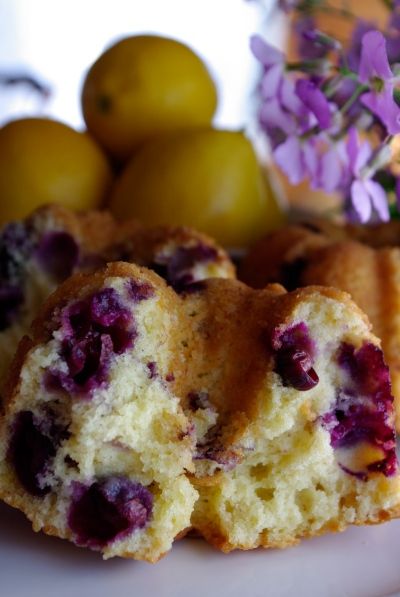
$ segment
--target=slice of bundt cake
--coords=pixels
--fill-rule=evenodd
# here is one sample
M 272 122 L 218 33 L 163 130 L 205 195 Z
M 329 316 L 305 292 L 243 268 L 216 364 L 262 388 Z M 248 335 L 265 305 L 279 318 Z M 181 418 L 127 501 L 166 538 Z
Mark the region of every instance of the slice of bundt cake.
M 101 255 L 115 237 L 116 225 L 110 215 L 104 212 L 92 212 L 85 214 L 76 214 L 59 206 L 52 205 L 40 208 L 24 221 L 13 222 L 5 226 L 0 233 L 0 395 L 3 391 L 5 376 L 20 339 L 28 331 L 30 323 L 45 299 L 60 283 L 75 271 L 90 270 L 105 263 Z
M 209 542 L 225 551 L 262 547 L 285 547 L 307 537 L 330 531 L 340 531 L 348 526 L 382 522 L 400 514 L 400 480 L 397 470 L 394 423 L 389 373 L 376 337 L 371 334 L 368 320 L 345 293 L 331 289 L 312 287 L 288 293 L 276 284 L 258 292 L 232 280 L 209 280 L 203 284 L 203 290 L 185 295 L 184 302 L 194 327 L 196 341 L 190 378 L 186 391 L 186 410 L 191 415 L 196 431 L 195 472 L 191 480 L 200 494 L 191 523 Z
M 94 274 L 77 274 L 65 282 L 48 300 L 32 328 L 32 338 L 25 337 L 20 344 L 6 392 L 5 413 L 0 422 L 0 495 L 4 501 L 23 511 L 32 522 L 33 528 L 102 552 L 104 557 L 121 556 L 155 562 L 170 548 L 174 538 L 188 527 L 197 493 L 185 475 L 192 467 L 192 428 L 182 410 L 179 397 L 186 374 L 189 327 L 179 299 L 154 272 L 130 264 L 116 263 Z
M 366 312 L 372 324 L 374 333 L 381 339 L 385 358 L 390 370 L 396 409 L 396 428 L 400 430 L 400 222 L 393 222 L 372 226 L 339 226 L 321 221 L 314 221 L 301 225 L 287 227 L 266 237 L 252 248 L 242 265 L 240 271 L 240 278 L 253 287 L 261 288 L 270 282 L 281 282 L 288 290 L 314 284 L 334 287 L 348 292 L 361 309 Z
M 235 268 L 227 253 L 212 239 L 206 235 L 188 227 L 179 227 L 159 226 L 147 228 L 139 227 L 133 222 L 134 228 L 131 232 L 132 224 L 124 225 L 120 233 L 119 255 L 122 260 L 132 262 L 150 268 L 160 275 L 178 293 L 192 289 L 197 282 L 210 278 L 236 278 Z

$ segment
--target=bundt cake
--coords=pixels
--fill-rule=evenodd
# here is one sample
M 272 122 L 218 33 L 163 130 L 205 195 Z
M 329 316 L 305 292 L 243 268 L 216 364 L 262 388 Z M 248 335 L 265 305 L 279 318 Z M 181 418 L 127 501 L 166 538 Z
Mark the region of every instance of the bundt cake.
M 23 511 L 32 522 L 33 528 L 99 551 L 107 558 L 117 555 L 154 562 L 169 550 L 174 539 L 188 527 L 197 493 L 184 473 L 192 469 L 193 436 L 192 428 L 182 410 L 179 397 L 186 374 L 190 327 L 178 296 L 154 273 L 131 264 L 115 263 L 94 274 L 77 274 L 68 280 L 49 298 L 32 327 L 32 337 L 25 337 L 20 344 L 6 391 L 5 413 L 0 422 L 0 495 L 4 501 Z
M 195 506 L 191 524 L 211 543 L 224 551 L 262 547 L 283 547 L 294 544 L 303 538 L 329 531 L 340 531 L 351 524 L 373 524 L 400 515 L 400 480 L 397 470 L 393 408 L 389 374 L 377 338 L 371 334 L 368 320 L 345 293 L 332 289 L 313 287 L 287 293 L 277 284 L 256 292 L 237 281 L 216 279 L 205 282 L 201 291 L 185 295 L 184 302 L 197 338 L 186 394 L 185 408 L 196 429 L 195 471 L 190 477 L 200 496 Z
M 104 212 L 93 212 L 78 215 L 60 206 L 52 205 L 40 208 L 24 221 L 13 222 L 5 226 L 0 234 L 0 395 L 4 388 L 4 379 L 19 341 L 29 328 L 30 323 L 45 299 L 60 283 L 76 270 L 91 270 L 103 263 L 102 254 L 113 240 L 116 232 L 116 225 L 110 215 Z
M 373 326 L 374 333 L 381 339 L 386 361 L 390 369 L 396 410 L 396 427 L 400 432 L 400 222 L 395 221 L 370 227 L 364 226 L 336 226 L 332 223 L 320 221 L 312 221 L 304 224 L 289 226 L 264 238 L 251 249 L 241 265 L 239 276 L 244 282 L 256 288 L 261 288 L 271 282 L 281 282 L 288 290 L 312 284 L 336 287 L 349 293 L 362 310 L 366 312 Z
M 138 227 L 137 238 L 106 248 L 116 255 L 128 250 L 127 258 L 159 266 L 167 282 L 146 267 L 119 262 L 68 278 L 44 303 L 29 332 L 20 342 L 5 388 L 4 414 L 0 417 L 0 498 L 27 514 L 34 528 L 101 552 L 105 558 L 120 556 L 156 562 L 190 526 L 221 550 L 290 546 L 305 537 L 341 530 L 351 524 L 375 524 L 400 515 L 400 480 L 395 450 L 394 413 L 389 374 L 377 338 L 371 333 L 368 319 L 346 294 L 333 288 L 309 287 L 288 293 L 278 283 L 257 291 L 234 279 L 230 261 L 216 248 L 217 258 L 202 259 L 205 241 L 194 233 L 142 232 Z M 217 262 L 225 278 L 203 279 Z

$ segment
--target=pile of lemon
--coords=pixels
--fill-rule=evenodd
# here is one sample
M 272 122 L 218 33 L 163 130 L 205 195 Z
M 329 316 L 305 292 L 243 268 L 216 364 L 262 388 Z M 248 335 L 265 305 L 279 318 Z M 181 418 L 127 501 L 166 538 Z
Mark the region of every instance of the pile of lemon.
M 88 131 L 79 132 L 60 122 L 44 118 L 26 118 L 9 122 L 0 129 L 0 223 L 25 216 L 39 205 L 55 202 L 77 210 L 107 208 L 119 219 L 136 217 L 146 224 L 181 224 L 191 226 L 210 234 L 226 246 L 245 246 L 282 223 L 283 215 L 275 199 L 266 176 L 259 164 L 252 144 L 243 133 L 213 128 L 212 122 L 217 106 L 216 86 L 204 63 L 188 46 L 172 39 L 151 35 L 138 35 L 123 39 L 105 51 L 90 68 L 84 80 L 81 99 L 82 114 Z

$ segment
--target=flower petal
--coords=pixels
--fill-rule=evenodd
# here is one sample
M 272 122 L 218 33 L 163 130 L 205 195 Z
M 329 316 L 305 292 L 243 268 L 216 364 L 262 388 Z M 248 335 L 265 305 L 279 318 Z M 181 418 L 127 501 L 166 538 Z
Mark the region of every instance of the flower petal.
M 273 98 L 277 96 L 280 84 L 281 79 L 283 74 L 283 67 L 279 64 L 275 64 L 268 69 L 265 73 L 262 78 L 261 85 L 261 94 L 263 98 L 268 99 Z
M 302 149 L 302 156 L 305 169 L 307 173 L 310 178 L 311 183 L 311 187 L 315 189 L 320 188 L 319 184 L 320 176 L 320 161 L 317 147 L 316 146 L 312 139 L 308 140 L 310 141 L 303 142 Z
M 359 140 L 358 133 L 355 127 L 351 127 L 349 130 L 346 148 L 349 161 L 349 167 L 354 177 L 358 176 L 361 170 L 365 165 L 372 154 L 372 148 L 367 140 L 363 141 L 360 145 Z
M 253 54 L 266 68 L 270 68 L 272 66 L 276 64 L 281 64 L 283 65 L 285 61 L 285 57 L 284 53 L 279 50 L 266 42 L 261 36 L 257 35 L 253 35 L 250 39 L 250 48 Z
M 290 79 L 284 76 L 281 80 L 279 95 L 282 106 L 292 113 L 299 117 L 304 115 L 305 111 L 306 111 L 304 105 L 300 100 L 296 93 L 295 86 L 294 82 Z
M 364 223 L 368 221 L 371 215 L 371 206 L 370 197 L 368 192 L 365 188 L 363 182 L 364 181 L 356 180 L 352 183 L 350 191 L 351 193 L 351 199 L 354 210 L 358 217 L 360 222 Z
M 363 184 L 370 197 L 372 205 L 382 221 L 386 222 L 390 220 L 390 216 L 387 197 L 385 192 L 381 185 L 376 182 L 372 180 L 365 180 Z
M 374 115 L 378 117 L 385 126 L 387 130 L 388 134 L 398 134 L 400 131 L 400 109 L 393 97 L 393 84 L 390 83 L 385 85 L 384 89 L 381 93 L 373 92 L 368 92 L 362 95 L 360 99 L 363 105 L 367 107 Z
M 332 122 L 332 117 L 328 100 L 318 87 L 311 81 L 305 79 L 301 79 L 296 82 L 296 92 L 298 96 L 303 102 L 304 104 L 315 116 L 321 129 L 326 129 L 330 127 Z
M 291 136 L 274 150 L 274 154 L 275 160 L 278 165 L 287 176 L 291 184 L 298 184 L 305 178 L 306 174 L 303 158 L 301 143 L 297 136 Z
M 352 33 L 350 42 L 349 47 L 346 54 L 346 60 L 348 65 L 351 70 L 355 71 L 359 71 L 362 42 L 364 34 L 370 31 L 376 30 L 377 26 L 376 22 L 368 21 L 361 19 L 357 19 L 355 26 Z
M 323 189 L 327 192 L 332 192 L 338 189 L 343 181 L 343 166 L 338 152 L 335 146 L 333 146 L 321 156 L 320 165 L 319 188 Z
M 359 74 L 360 81 L 364 83 L 368 82 L 372 77 L 378 77 L 384 80 L 392 79 L 393 75 L 388 60 L 386 48 L 386 41 L 383 35 L 380 31 L 376 30 L 374 31 L 370 31 L 364 34 L 362 40 L 361 57 L 360 61 Z
M 290 135 L 296 133 L 296 124 L 290 114 L 282 110 L 282 109 L 277 99 L 270 99 L 262 104 L 259 115 L 261 124 L 281 129 L 286 135 Z

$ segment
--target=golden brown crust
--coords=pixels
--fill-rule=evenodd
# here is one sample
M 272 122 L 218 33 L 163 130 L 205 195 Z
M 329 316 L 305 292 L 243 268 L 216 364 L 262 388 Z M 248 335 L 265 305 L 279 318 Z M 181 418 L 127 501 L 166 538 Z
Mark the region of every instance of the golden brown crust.
M 221 531 L 210 525 L 205 525 L 196 529 L 206 540 L 209 543 L 221 551 L 225 553 L 240 549 L 245 551 L 259 548 L 270 549 L 282 549 L 297 545 L 302 540 L 320 536 L 327 533 L 335 533 L 344 532 L 350 525 L 344 521 L 338 520 L 330 520 L 315 532 L 304 532 L 300 535 L 295 537 L 289 538 L 283 541 L 270 541 L 266 532 L 260 534 L 258 541 L 254 543 L 241 545 L 231 543 L 227 537 Z M 355 520 L 351 525 L 358 526 L 369 526 L 381 524 L 395 518 L 400 518 L 400 504 L 399 506 L 386 510 L 380 510 L 367 520 Z
M 72 236 L 78 240 L 85 252 L 92 253 L 97 253 L 101 252 L 114 243 L 118 228 L 117 224 L 110 212 L 105 211 L 74 212 L 55 204 L 51 204 L 40 207 L 31 214 L 27 220 L 28 224 L 41 220 L 49 220 L 55 227 L 59 226 L 64 230 L 70 232 Z
M 243 456 L 241 448 L 231 450 L 233 446 L 239 446 L 242 437 L 251 422 L 258 418 L 259 398 L 266 376 L 274 367 L 275 357 L 269 340 L 274 328 L 291 322 L 296 307 L 311 299 L 324 297 L 340 302 L 358 318 L 364 322 L 367 330 L 371 327 L 367 317 L 355 304 L 347 293 L 333 288 L 313 286 L 286 293 L 280 285 L 268 285 L 263 291 L 251 289 L 239 281 L 214 279 L 208 281 L 203 291 L 186 299 L 188 314 L 192 313 L 196 351 L 191 360 L 191 376 L 187 379 L 186 397 L 207 387 L 211 402 L 219 414 L 218 423 L 221 444 L 227 447 L 226 457 L 231 457 L 234 452 L 239 459 Z M 203 484 L 211 485 L 219 481 L 218 474 L 202 478 Z
M 293 225 L 272 233 L 255 244 L 243 260 L 239 268 L 238 278 L 254 288 L 263 288 L 266 284 L 274 282 L 285 282 L 282 268 L 283 264 L 293 262 L 304 258 L 315 249 L 328 245 L 331 241 L 318 232 L 312 231 L 300 225 Z
M 47 341 L 52 330 L 51 321 L 52 316 L 55 310 L 60 308 L 69 301 L 78 298 L 81 290 L 85 290 L 85 294 L 96 290 L 102 286 L 107 278 L 114 277 L 126 277 L 126 278 L 139 276 L 142 280 L 147 281 L 157 288 L 163 288 L 170 296 L 170 300 L 174 301 L 175 297 L 167 287 L 164 281 L 156 274 L 152 271 L 134 264 L 123 262 L 108 263 L 106 267 L 89 274 L 85 273 L 78 273 L 73 275 L 57 288 L 53 294 L 48 298 L 32 324 L 31 328 L 35 344 Z
M 236 274 L 235 268 L 228 255 L 211 237 L 192 228 L 181 226 L 174 227 L 170 226 L 141 227 L 133 226 L 133 232 L 129 235 L 129 225 L 124 234 L 124 244 L 127 256 L 127 260 L 131 260 L 141 265 L 148 265 L 153 263 L 158 251 L 162 250 L 166 245 L 171 244 L 184 247 L 198 244 L 202 244 L 215 249 L 217 256 L 217 262 L 224 265 L 226 272 L 226 277 L 235 278 Z
M 253 287 L 260 288 L 272 281 L 299 286 L 305 286 L 314 284 L 335 287 L 349 293 L 352 298 L 369 317 L 375 334 L 381 339 L 385 357 L 390 369 L 396 408 L 396 428 L 400 430 L 400 249 L 400 222 L 394 222 L 372 226 L 340 226 L 319 220 L 313 220 L 310 229 L 306 225 L 290 226 L 268 236 L 254 246 L 244 261 L 239 273 L 240 277 Z M 291 270 L 287 268 L 291 263 L 295 268 Z M 286 275 L 288 271 L 292 273 L 292 279 Z

